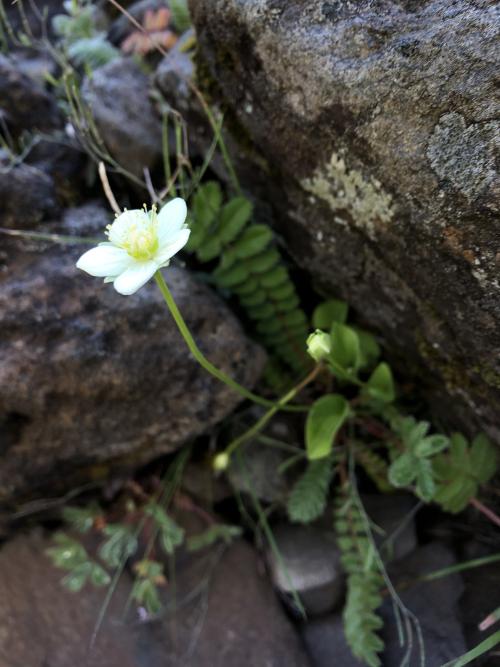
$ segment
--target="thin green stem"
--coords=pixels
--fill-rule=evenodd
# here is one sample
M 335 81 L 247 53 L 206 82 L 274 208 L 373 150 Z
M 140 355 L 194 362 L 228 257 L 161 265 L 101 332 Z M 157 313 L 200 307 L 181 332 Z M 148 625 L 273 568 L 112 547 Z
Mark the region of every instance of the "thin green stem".
M 191 353 L 202 367 L 208 372 L 235 391 L 243 397 L 263 406 L 273 408 L 279 404 L 259 396 L 248 390 L 215 366 L 206 358 L 198 347 L 188 327 L 181 314 L 169 289 L 160 271 L 155 272 L 155 279 L 173 318 Z M 288 410 L 299 411 L 305 410 L 299 406 L 288 406 Z M 283 409 L 280 406 L 276 409 Z
M 285 407 L 287 403 L 291 400 L 308 384 L 314 380 L 322 369 L 322 367 L 319 363 L 307 376 L 280 399 L 276 403 L 273 407 L 268 410 L 253 426 L 240 436 L 231 442 L 225 450 L 225 454 L 229 457 L 239 446 L 259 433 L 276 413 Z

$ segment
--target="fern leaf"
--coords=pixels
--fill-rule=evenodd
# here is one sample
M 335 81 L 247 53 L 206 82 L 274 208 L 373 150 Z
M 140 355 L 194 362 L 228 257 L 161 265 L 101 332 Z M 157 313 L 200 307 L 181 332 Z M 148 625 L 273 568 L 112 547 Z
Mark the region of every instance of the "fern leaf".
M 336 499 L 334 513 L 335 526 L 337 535 L 337 543 L 341 551 L 341 560 L 347 575 L 347 597 L 343 615 L 345 637 L 354 656 L 362 660 L 370 667 L 378 667 L 382 664 L 378 655 L 385 645 L 377 633 L 383 626 L 383 621 L 376 612 L 382 601 L 381 591 L 384 581 L 373 554 L 373 544 L 366 534 L 364 522 L 349 483 L 345 483 Z
M 288 500 L 287 509 L 290 520 L 294 522 L 303 523 L 310 523 L 319 517 L 324 511 L 326 506 L 330 485 L 333 475 L 333 467 L 331 458 L 319 460 L 310 462 L 305 472 L 296 483 Z

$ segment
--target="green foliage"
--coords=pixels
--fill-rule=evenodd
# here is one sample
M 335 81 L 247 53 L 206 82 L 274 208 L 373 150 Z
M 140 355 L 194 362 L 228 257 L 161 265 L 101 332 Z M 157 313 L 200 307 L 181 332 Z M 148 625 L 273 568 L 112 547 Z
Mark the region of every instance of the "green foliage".
M 354 655 L 362 660 L 370 667 L 379 667 L 381 663 L 378 653 L 383 650 L 384 645 L 377 633 L 383 626 L 383 621 L 376 612 L 382 601 L 381 591 L 384 583 L 383 578 L 379 571 L 372 542 L 366 532 L 363 518 L 353 496 L 350 485 L 346 482 L 342 487 L 335 501 L 334 522 L 338 545 L 342 552 L 341 560 L 347 575 L 347 597 L 343 613 L 344 629 L 347 641 Z
M 98 587 L 104 586 L 110 584 L 110 576 L 100 565 L 92 560 L 81 543 L 62 533 L 57 533 L 54 538 L 55 545 L 46 550 L 46 554 L 50 557 L 55 566 L 70 572 L 62 579 L 62 584 L 69 590 L 73 592 L 77 592 L 81 590 L 86 583 L 89 582 Z
M 412 417 L 399 417 L 392 420 L 392 426 L 395 433 L 400 437 L 402 445 L 401 450 L 394 455 L 389 471 L 389 481 L 396 487 L 406 487 L 415 484 L 416 493 L 423 500 L 430 503 L 436 492 L 435 474 L 431 460 L 434 455 L 447 448 L 449 444 L 449 440 L 446 436 L 438 434 L 427 435 L 431 425 L 425 421 L 418 422 Z
M 356 462 L 359 463 L 381 492 L 388 493 L 395 489 L 389 482 L 388 477 L 388 464 L 381 456 L 376 453 L 365 444 L 360 442 L 356 442 L 355 453 Z
M 184 537 L 184 530 L 180 527 L 170 518 L 162 507 L 156 503 L 150 503 L 145 509 L 145 514 L 151 517 L 155 523 L 159 533 L 158 537 L 161 545 L 164 550 L 168 555 L 172 555 L 177 547 L 183 543 Z
M 136 576 L 131 594 L 132 598 L 139 604 L 145 607 L 148 613 L 152 614 L 156 614 L 160 611 L 162 606 L 159 594 L 158 587 L 167 583 L 163 573 L 163 565 L 156 561 L 148 559 L 144 559 L 135 564 L 134 569 Z
M 333 462 L 331 457 L 309 462 L 305 471 L 295 484 L 288 499 L 287 507 L 288 515 L 291 521 L 304 524 L 309 523 L 320 517 L 323 513 L 327 504 L 328 494 L 333 474 Z
M 236 295 L 263 343 L 276 354 L 279 359 L 295 370 L 307 369 L 309 362 L 305 353 L 305 341 L 307 334 L 307 318 L 300 308 L 297 293 L 274 241 L 271 229 L 267 225 L 252 223 L 252 205 L 246 198 L 240 196 L 232 199 L 224 205 L 220 186 L 212 181 L 201 185 L 193 196 L 189 221 L 192 232 L 187 248 L 202 262 L 219 261 L 212 275 L 217 286 Z
M 106 38 L 106 34 L 97 30 L 95 23 L 95 8 L 91 2 L 71 0 L 73 1 L 63 3 L 67 13 L 54 16 L 52 20 L 52 26 L 55 33 L 59 36 L 61 43 L 66 49 L 68 56 L 75 66 L 86 66 L 91 69 L 95 69 L 111 61 L 120 56 L 120 51 L 113 46 Z
M 331 299 L 320 304 L 314 311 L 312 321 L 313 327 L 317 329 L 330 330 L 333 324 L 336 323 L 345 324 L 348 313 L 348 306 L 346 302 L 335 299 Z
M 456 513 L 462 511 L 467 505 L 471 499 L 477 495 L 480 485 L 489 481 L 498 470 L 498 456 L 497 449 L 484 434 L 479 434 L 470 445 L 462 434 L 455 433 L 451 436 L 449 451 L 435 458 L 432 463 L 433 471 L 438 487 L 434 497 L 435 502 L 439 503 L 445 511 Z
M 236 538 L 242 534 L 242 529 L 238 526 L 222 524 L 213 524 L 206 531 L 190 537 L 187 541 L 187 550 L 193 552 L 206 548 L 218 541 L 221 540 L 227 544 L 229 544 Z
M 340 394 L 331 394 L 320 397 L 311 407 L 307 416 L 305 430 L 305 439 L 307 455 L 309 460 L 321 459 L 329 455 L 332 449 L 336 435 L 348 417 L 349 415 L 349 405 L 346 399 Z
M 99 507 L 93 504 L 86 507 L 79 507 L 67 506 L 62 511 L 62 516 L 65 521 L 76 530 L 81 533 L 87 533 L 92 528 L 97 517 L 101 515 L 101 511 Z
M 169 0 L 169 6 L 172 16 L 173 23 L 176 30 L 180 33 L 185 32 L 191 25 L 191 20 L 187 4 L 187 0 Z
M 377 366 L 368 379 L 366 386 L 366 393 L 370 398 L 383 403 L 392 403 L 395 399 L 395 389 L 391 369 L 387 363 L 382 362 Z
M 122 561 L 127 559 L 136 552 L 138 544 L 135 532 L 131 526 L 125 524 L 117 523 L 106 525 L 103 530 L 104 535 L 108 538 L 101 546 L 99 550 L 99 556 L 110 568 L 117 568 L 121 565 Z

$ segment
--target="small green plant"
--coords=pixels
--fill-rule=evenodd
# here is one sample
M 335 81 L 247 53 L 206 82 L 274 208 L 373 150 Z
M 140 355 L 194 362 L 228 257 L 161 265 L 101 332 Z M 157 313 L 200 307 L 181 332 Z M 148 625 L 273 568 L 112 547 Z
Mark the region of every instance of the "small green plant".
M 84 66 L 91 70 L 95 69 L 117 58 L 121 53 L 106 38 L 105 32 L 99 31 L 95 22 L 96 8 L 89 0 L 66 0 L 63 4 L 66 13 L 53 16 L 52 25 L 54 31 L 60 38 L 60 47 L 66 50 L 69 59 L 76 66 Z
M 253 325 L 258 338 L 282 360 L 294 370 L 305 370 L 308 365 L 304 344 L 308 327 L 307 319 L 300 306 L 297 293 L 274 239 L 273 233 L 268 225 L 253 222 L 252 202 L 242 196 L 237 196 L 224 203 L 221 188 L 217 182 L 208 182 L 201 185 L 193 196 L 189 222 L 191 234 L 187 247 L 202 263 L 218 261 L 212 276 L 217 287 L 237 296 L 241 305 Z

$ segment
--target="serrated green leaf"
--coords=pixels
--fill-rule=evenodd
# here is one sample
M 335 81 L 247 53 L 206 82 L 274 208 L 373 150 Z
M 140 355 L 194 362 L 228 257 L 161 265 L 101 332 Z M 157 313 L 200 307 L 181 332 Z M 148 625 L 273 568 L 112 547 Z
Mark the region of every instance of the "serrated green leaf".
M 493 476 L 497 470 L 498 464 L 498 453 L 496 448 L 487 437 L 485 434 L 479 434 L 473 439 L 470 451 L 470 472 L 478 481 L 481 484 L 488 482 Z
M 418 470 L 418 460 L 414 455 L 409 452 L 404 452 L 391 463 L 388 473 L 390 483 L 396 487 L 402 487 L 409 486 L 416 478 Z
M 214 181 L 210 181 L 201 185 L 196 192 L 193 198 L 192 211 L 193 220 L 192 229 L 201 228 L 206 232 L 215 220 L 218 214 L 222 204 L 222 192 L 219 184 Z
M 446 483 L 439 484 L 433 499 L 436 503 L 440 504 L 445 511 L 452 513 L 458 513 L 463 511 L 473 497 L 477 494 L 478 486 L 476 482 L 468 475 L 460 475 Z
M 260 305 L 267 302 L 267 296 L 265 292 L 261 290 L 257 290 L 248 296 L 244 296 L 240 297 L 240 301 L 243 306 L 247 308 L 255 306 Z
M 390 403 L 394 401 L 395 395 L 394 383 L 391 370 L 387 363 L 382 362 L 376 367 L 369 379 L 366 386 L 367 392 L 371 398 L 384 403 Z
M 403 438 L 408 448 L 412 451 L 414 451 L 419 442 L 426 436 L 430 428 L 430 423 L 426 421 L 415 422 L 413 419 L 413 426 L 409 430 L 403 434 Z
M 252 205 L 250 201 L 243 197 L 235 197 L 224 206 L 220 214 L 219 226 L 217 232 L 218 238 L 224 243 L 230 243 L 237 237 L 244 228 L 250 219 L 252 214 Z M 237 251 L 237 246 L 234 253 L 239 257 L 242 257 Z
M 268 273 L 263 275 L 259 276 L 259 281 L 262 286 L 268 288 L 274 288 L 282 285 L 285 283 L 289 282 L 289 276 L 287 270 L 282 266 L 277 266 Z
M 249 277 L 246 282 L 236 286 L 233 290 L 237 295 L 241 296 L 247 296 L 251 294 L 255 293 L 255 291 L 259 289 L 259 285 L 257 281 L 254 277 Z
M 440 452 L 447 448 L 450 442 L 448 437 L 440 434 L 434 434 L 424 438 L 417 443 L 414 448 L 415 455 L 420 458 L 427 458 Z
M 249 276 L 248 270 L 244 264 L 239 263 L 226 271 L 214 272 L 214 277 L 218 286 L 225 288 L 231 288 L 246 281 Z
M 431 462 L 425 459 L 419 459 L 417 466 L 416 487 L 417 495 L 426 502 L 430 502 L 434 497 L 436 490 L 436 485 L 434 479 L 432 466 Z
M 333 467 L 330 459 L 320 459 L 322 460 L 310 461 L 306 470 L 296 483 L 293 488 L 287 503 L 288 516 L 292 522 L 308 524 L 321 516 L 325 509 L 328 497 L 328 492 L 333 474 Z
M 269 293 L 270 297 L 274 300 L 281 300 L 292 296 L 296 294 L 295 288 L 292 282 L 289 280 L 281 284 L 276 287 L 269 288 Z
M 330 394 L 321 397 L 312 406 L 307 415 L 305 431 L 306 451 L 309 460 L 314 460 L 322 458 L 329 455 L 332 449 L 336 435 L 345 422 L 350 413 L 348 401 L 342 396 L 338 394 Z
M 197 254 L 199 260 L 203 262 L 207 262 L 212 260 L 218 256 L 221 252 L 221 245 L 220 241 L 217 237 L 213 237 L 207 241 L 198 249 Z
M 326 331 L 330 330 L 334 322 L 342 324 L 346 323 L 348 312 L 348 304 L 343 301 L 335 299 L 331 299 L 317 306 L 313 313 L 312 322 L 313 329 L 321 329 Z
M 89 574 L 89 567 L 85 564 L 77 568 L 67 574 L 61 581 L 62 585 L 68 590 L 74 593 L 81 591 L 85 584 L 88 578 Z
M 273 319 L 271 320 L 267 320 L 261 321 L 257 324 L 256 328 L 259 333 L 267 334 L 268 333 L 274 333 L 280 331 L 282 326 L 278 319 Z
M 245 259 L 261 253 L 268 245 L 273 237 L 271 229 L 267 225 L 259 224 L 260 225 L 254 224 L 246 229 L 237 241 L 233 249 L 238 258 Z
M 251 272 L 259 274 L 264 273 L 268 271 L 279 262 L 280 258 L 279 252 L 274 248 L 270 248 L 251 258 Z
M 284 313 L 281 317 L 282 321 L 288 326 L 292 327 L 301 325 L 305 326 L 307 321 L 304 313 L 301 310 L 297 309 L 290 312 Z
M 296 309 L 299 305 L 299 298 L 295 295 L 293 296 L 274 303 L 275 307 L 278 312 L 288 312 Z
M 264 320 L 271 317 L 275 316 L 275 310 L 273 306 L 269 303 L 264 303 L 264 304 L 257 306 L 252 307 L 247 310 L 248 314 L 252 319 L 257 320 Z
M 450 439 L 450 453 L 453 464 L 460 468 L 466 470 L 469 466 L 469 452 L 468 443 L 465 437 L 459 433 L 453 433 Z

